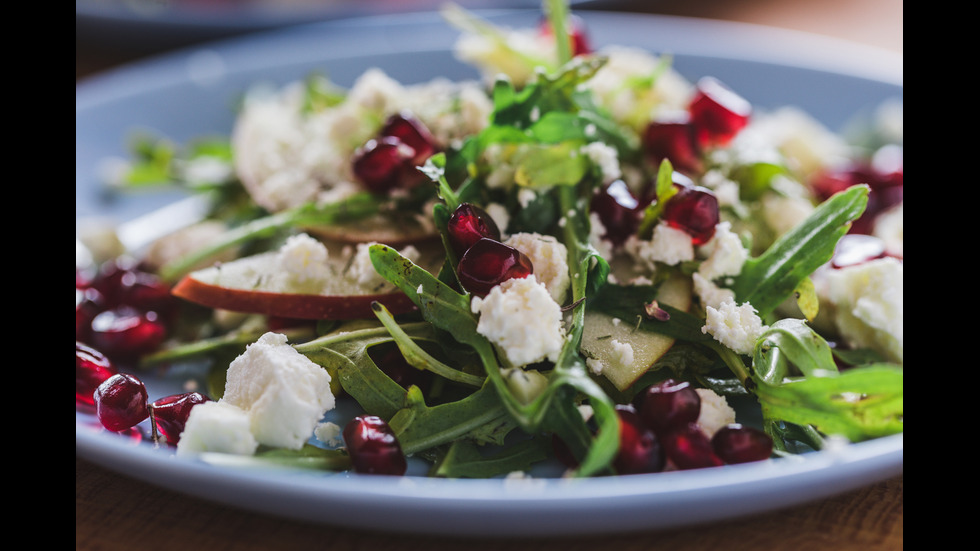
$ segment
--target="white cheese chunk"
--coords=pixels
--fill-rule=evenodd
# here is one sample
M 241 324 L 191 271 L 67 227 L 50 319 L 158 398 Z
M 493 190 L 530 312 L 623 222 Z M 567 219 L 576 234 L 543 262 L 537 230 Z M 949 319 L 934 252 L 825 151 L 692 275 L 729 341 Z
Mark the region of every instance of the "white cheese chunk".
M 846 341 L 853 346 L 872 348 L 891 360 L 903 364 L 904 340 L 903 300 L 904 278 L 903 263 L 897 259 L 886 257 L 835 270 L 827 270 L 825 285 L 827 298 L 834 307 L 836 325 Z
M 564 300 L 570 287 L 571 282 L 567 260 L 568 254 L 565 245 L 552 236 L 535 233 L 518 233 L 505 240 L 506 244 L 524 253 L 531 260 L 533 267 L 533 272 L 537 280 L 545 285 L 554 300 L 560 303 Z
M 299 449 L 307 442 L 326 411 L 334 408 L 335 400 L 330 388 L 331 377 L 326 370 L 298 352 L 288 344 L 285 335 L 269 332 L 247 347 L 229 366 L 225 391 L 222 401 L 244 409 L 249 418 L 252 433 L 260 444 L 293 449 Z
M 251 433 L 249 416 L 243 409 L 223 401 L 209 401 L 194 406 L 191 410 L 177 446 L 176 455 L 181 456 L 189 456 L 207 452 L 241 455 L 253 455 L 259 444 Z
M 700 398 L 701 404 L 700 412 L 697 423 L 705 434 L 710 438 L 720 429 L 728 425 L 736 422 L 734 409 L 729 405 L 725 397 L 720 395 L 709 389 L 699 388 L 696 391 Z
M 714 236 L 700 249 L 707 253 L 707 258 L 699 265 L 698 273 L 707 280 L 716 280 L 723 277 L 738 275 L 749 255 L 748 251 L 743 245 L 739 236 L 731 231 L 731 223 L 726 221 L 716 225 Z
M 532 275 L 525 278 L 510 279 L 494 287 L 485 298 L 473 297 L 470 309 L 480 316 L 476 332 L 486 337 L 503 351 L 508 361 L 515 366 L 521 366 L 545 360 L 556 360 L 564 342 L 561 307 L 551 296 L 546 287 Z
M 324 243 L 304 233 L 290 236 L 279 250 L 277 259 L 280 265 L 285 271 L 302 281 L 323 277 L 328 271 L 326 263 L 328 258 L 328 251 Z
M 748 355 L 752 353 L 758 339 L 766 329 L 756 311 L 749 303 L 744 303 L 740 306 L 736 304 L 734 300 L 724 301 L 718 308 L 708 306 L 706 310 L 706 324 L 702 328 L 703 333 L 710 334 L 719 342 L 738 353 Z

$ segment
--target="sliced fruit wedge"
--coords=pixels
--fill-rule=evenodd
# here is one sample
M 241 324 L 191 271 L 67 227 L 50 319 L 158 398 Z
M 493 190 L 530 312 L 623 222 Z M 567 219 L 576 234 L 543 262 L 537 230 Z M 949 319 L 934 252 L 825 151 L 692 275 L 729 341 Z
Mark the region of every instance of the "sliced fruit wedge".
M 414 310 L 415 306 L 405 294 L 379 277 L 359 279 L 351 267 L 353 252 L 349 246 L 343 253 L 331 254 L 322 269 L 313 277 L 303 277 L 284 270 L 278 258 L 278 252 L 268 252 L 220 264 L 193 272 L 181 279 L 171 291 L 174 295 L 190 302 L 217 309 L 297 319 L 327 319 L 338 320 L 373 319 L 372 302 L 378 301 L 396 315 Z M 438 265 L 437 250 L 424 252 L 419 264 L 428 268 Z
M 600 312 L 588 311 L 585 318 L 581 349 L 587 358 L 601 366 L 600 374 L 604 376 L 619 390 L 626 390 L 674 345 L 675 339 L 654 332 L 636 329 L 635 320 L 621 320 Z M 692 305 L 692 282 L 687 276 L 675 276 L 661 283 L 656 299 L 661 305 L 668 305 L 688 312 Z

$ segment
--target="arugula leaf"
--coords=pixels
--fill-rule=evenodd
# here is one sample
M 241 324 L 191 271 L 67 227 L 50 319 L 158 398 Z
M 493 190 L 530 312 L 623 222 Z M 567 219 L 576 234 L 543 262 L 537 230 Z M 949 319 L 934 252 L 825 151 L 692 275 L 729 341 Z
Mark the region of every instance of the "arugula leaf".
M 841 435 L 856 441 L 903 432 L 903 367 L 893 364 L 877 363 L 839 371 L 828 343 L 801 320 L 785 319 L 774 324 L 760 338 L 755 348 L 750 388 L 759 400 L 767 429 L 774 437 L 780 435 L 775 427 L 782 423 L 810 426 L 821 433 Z
M 750 302 L 762 318 L 767 316 L 799 287 L 801 283 L 817 269 L 831 259 L 838 240 L 849 230 L 850 224 L 862 214 L 868 201 L 869 186 L 857 185 L 836 194 L 819 205 L 808 218 L 781 237 L 758 257 L 748 259 L 731 287 L 739 303 Z
M 473 442 L 466 440 L 454 441 L 445 454 L 430 470 L 430 476 L 450 478 L 489 478 L 517 471 L 525 471 L 531 468 L 534 464 L 545 460 L 548 456 L 550 448 L 550 440 L 542 436 L 521 441 L 501 450 L 496 450 L 492 453 L 485 453 Z

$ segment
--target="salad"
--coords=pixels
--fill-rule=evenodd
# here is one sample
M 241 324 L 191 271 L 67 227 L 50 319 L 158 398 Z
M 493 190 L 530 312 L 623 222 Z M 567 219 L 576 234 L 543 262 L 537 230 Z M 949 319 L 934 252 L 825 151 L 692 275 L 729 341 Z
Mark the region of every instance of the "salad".
M 901 115 L 890 106 L 858 137 L 836 135 L 796 108 L 761 112 L 716 78 L 688 82 L 672 69 L 669 57 L 622 47 L 592 48 L 586 30 L 561 1 L 548 1 L 539 29 L 499 29 L 458 8 L 446 8 L 446 19 L 462 31 L 456 54 L 480 70 L 482 80 L 404 85 L 370 67 L 348 90 L 317 74 L 282 88 L 246 90 L 232 135 L 178 146 L 159 136 L 140 140 L 116 185 L 178 184 L 208 200 L 208 217 L 139 251 L 121 250 L 111 234 L 84 238 L 89 262 L 76 264 L 76 407 L 92 409 L 106 430 L 131 432 L 171 447 L 177 456 L 223 463 L 266 462 L 333 471 L 402 475 L 416 457 L 431 477 L 512 477 L 549 468 L 555 476 L 629 475 L 764 460 L 903 432 L 902 198 Z M 164 397 L 149 396 L 139 373 L 197 361 L 208 367 L 207 386 Z M 736 421 L 735 408 L 752 414 Z

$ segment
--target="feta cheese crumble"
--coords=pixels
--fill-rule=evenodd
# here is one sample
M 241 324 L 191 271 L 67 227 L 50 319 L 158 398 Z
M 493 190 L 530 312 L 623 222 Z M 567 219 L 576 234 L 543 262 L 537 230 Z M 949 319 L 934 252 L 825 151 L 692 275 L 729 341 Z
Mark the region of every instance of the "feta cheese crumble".
M 827 270 L 824 284 L 826 298 L 833 305 L 835 322 L 840 333 L 849 344 L 856 347 L 866 347 L 877 351 L 893 362 L 903 363 L 904 339 L 903 299 L 904 285 L 903 263 L 897 259 L 886 257 L 835 270 Z
M 735 423 L 735 411 L 728 403 L 725 397 L 718 394 L 710 389 L 702 388 L 695 389 L 700 398 L 701 404 L 700 412 L 697 423 L 704 432 L 709 438 L 715 434 L 718 430 L 730 424 Z
M 535 233 L 517 233 L 508 238 L 504 243 L 524 253 L 531 261 L 533 268 L 533 272 L 538 281 L 544 284 L 555 301 L 561 303 L 567 294 L 571 284 L 571 280 L 567 261 L 568 253 L 565 245 L 552 236 Z
M 757 340 L 767 328 L 750 303 L 743 303 L 740 307 L 733 299 L 722 303 L 717 308 L 709 306 L 706 309 L 706 322 L 702 329 L 703 333 L 712 335 L 715 340 L 738 353 L 746 355 L 752 354 Z
M 554 300 L 545 286 L 533 274 L 523 278 L 510 279 L 494 287 L 485 298 L 473 297 L 470 310 L 479 316 L 477 332 L 487 338 L 505 354 L 507 360 L 514 366 L 521 366 L 545 360 L 555 361 L 564 343 L 563 319 L 560 305 Z
M 221 401 L 238 407 L 245 411 L 248 417 L 251 431 L 258 443 L 270 446 L 299 449 L 307 442 L 326 411 L 333 409 L 335 400 L 330 388 L 331 377 L 326 370 L 298 352 L 287 343 L 287 336 L 269 331 L 246 348 L 245 352 L 232 361 L 228 369 L 225 391 Z
M 707 258 L 699 265 L 698 273 L 707 280 L 715 280 L 727 276 L 734 276 L 739 274 L 749 254 L 738 235 L 731 231 L 731 222 L 724 221 L 716 225 L 715 232 L 712 238 L 700 248 L 707 253 Z
M 639 239 L 634 236 L 629 237 L 625 244 L 625 250 L 639 262 L 643 262 L 651 269 L 655 269 L 656 261 L 669 265 L 675 265 L 695 259 L 695 249 L 691 236 L 682 230 L 675 228 L 664 222 L 656 224 L 650 240 Z
M 186 456 L 209 452 L 243 455 L 252 455 L 259 445 L 251 431 L 249 416 L 243 409 L 224 401 L 209 401 L 194 406 L 191 410 L 177 445 L 176 454 L 180 456 Z
M 326 269 L 326 263 L 329 255 L 326 246 L 320 241 L 304 233 L 290 236 L 279 250 L 278 255 L 278 262 L 286 272 L 290 273 L 300 281 L 315 279 L 323 276 Z

